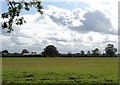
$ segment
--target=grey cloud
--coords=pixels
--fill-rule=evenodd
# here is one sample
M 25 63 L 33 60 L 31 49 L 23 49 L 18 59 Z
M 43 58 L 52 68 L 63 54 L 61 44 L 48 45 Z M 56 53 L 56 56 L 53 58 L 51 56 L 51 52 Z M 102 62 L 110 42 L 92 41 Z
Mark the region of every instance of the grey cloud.
M 50 15 L 50 17 L 53 21 L 59 25 L 63 25 L 66 26 L 67 24 L 64 17 L 62 16 L 61 16 L 58 18 L 57 18 L 54 16 Z
M 11 39 L 10 40 L 14 43 L 16 44 L 14 45 L 24 45 L 24 43 L 21 43 L 18 37 L 14 36 L 13 36 L 9 38 Z
M 93 41 L 93 40 L 92 36 L 90 36 L 87 38 L 91 41 Z
M 8 46 L 2 46 L 2 50 L 8 50 L 10 52 L 22 52 L 22 47 L 20 46 L 14 46 L 16 45 L 12 46 L 6 45 Z
M 111 40 L 109 40 L 109 36 L 106 36 L 103 42 L 101 43 L 117 43 L 117 41 Z
M 57 37 L 49 37 L 48 39 L 53 41 L 57 41 L 68 42 L 68 40 L 56 38 Z
M 43 51 L 44 47 L 40 45 L 32 44 L 34 45 L 26 46 L 27 50 L 28 48 L 30 52 L 36 51 L 34 52 L 41 53 Z
M 77 42 L 83 42 L 82 36 L 81 38 L 75 38 L 71 41 L 77 43 L 75 42 L 79 43 Z
M 79 32 L 87 32 L 91 31 L 103 33 L 112 34 L 117 34 L 117 32 L 113 27 L 111 22 L 110 19 L 105 16 L 105 14 L 104 14 L 100 11 L 97 10 L 93 12 L 89 11 L 86 13 L 85 13 L 83 17 L 86 19 L 84 20 L 82 20 L 80 21 L 84 24 L 76 27 L 70 27 L 71 30 L 75 30 Z
M 70 14 L 72 15 L 68 17 L 66 17 L 67 10 L 65 13 L 60 12 L 58 12 L 63 14 L 58 14 L 54 9 L 52 13 L 53 14 L 47 14 L 52 20 L 54 22 L 59 25 L 66 26 L 70 29 L 74 31 L 80 32 L 81 33 L 85 33 L 93 31 L 91 32 L 97 32 L 107 34 L 112 34 L 117 35 L 117 30 L 114 29 L 110 19 L 111 18 L 107 18 L 107 16 L 105 14 L 98 10 L 92 11 L 90 11 L 90 10 L 85 13 L 84 12 L 83 18 L 84 18 L 83 20 L 80 16 L 81 14 L 81 10 L 79 9 L 77 10 L 76 8 L 76 10 L 69 13 Z M 78 26 L 73 26 L 72 23 L 76 20 L 81 23 L 84 25 L 79 24 L 81 25 Z
M 41 44 L 44 45 L 48 44 L 50 43 L 46 40 L 42 40 Z M 39 42 L 39 44 L 40 44 L 40 43 Z
M 116 41 L 106 40 L 104 40 L 103 43 L 116 43 Z
M 32 45 L 27 45 L 29 46 L 23 45 L 17 45 L 9 46 L 11 45 L 4 46 L 3 45 L 2 50 L 6 50 L 6 49 L 10 52 L 14 52 L 12 53 L 17 52 L 21 53 L 23 49 L 27 49 L 29 52 L 33 52 L 34 51 L 39 53 L 43 51 L 43 46 L 39 45 L 34 45 L 36 44 Z
M 72 11 L 75 16 L 74 19 L 80 19 L 81 17 L 80 16 L 82 11 L 79 7 L 79 9 L 76 9 Z
M 57 42 L 53 44 L 57 47 L 57 49 L 60 51 L 58 52 L 64 53 L 73 52 L 71 53 L 76 52 L 80 52 L 81 49 L 79 45 L 79 47 L 75 47 L 68 44 L 69 45 L 63 45 Z

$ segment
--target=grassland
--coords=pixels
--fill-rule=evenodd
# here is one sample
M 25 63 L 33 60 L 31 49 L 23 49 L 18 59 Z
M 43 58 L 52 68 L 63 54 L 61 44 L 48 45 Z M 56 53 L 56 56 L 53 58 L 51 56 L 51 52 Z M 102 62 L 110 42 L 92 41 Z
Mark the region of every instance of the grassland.
M 52 84 L 50 85 L 56 84 L 64 85 L 62 84 L 74 85 L 72 84 L 79 85 L 83 85 L 83 84 L 87 85 L 92 85 L 96 84 L 103 85 L 101 84 L 110 85 L 110 84 L 112 85 L 116 84 L 117 85 L 118 79 L 118 64 L 117 60 L 119 59 L 112 57 L 113 58 L 108 57 L 104 58 L 96 57 L 84 57 L 86 58 L 81 57 L 77 58 L 79 57 L 73 58 L 74 57 L 68 58 L 63 58 L 58 57 L 54 58 L 3 58 L 2 61 L 2 78 L 3 84 L 8 83 L 30 83 L 35 84 L 39 83 L 38 85 L 41 83 L 41 85 L 46 84 Z

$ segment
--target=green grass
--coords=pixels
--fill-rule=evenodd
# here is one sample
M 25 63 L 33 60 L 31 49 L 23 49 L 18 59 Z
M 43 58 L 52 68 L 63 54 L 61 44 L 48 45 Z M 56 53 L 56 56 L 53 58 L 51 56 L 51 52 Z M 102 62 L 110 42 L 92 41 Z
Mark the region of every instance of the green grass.
M 3 58 L 2 61 L 2 67 L 3 73 L 2 77 L 3 79 L 3 83 L 43 83 L 45 84 L 50 83 L 55 84 L 59 83 L 68 84 L 74 84 L 87 83 L 91 84 L 98 83 L 105 83 L 109 85 L 110 84 L 117 83 L 118 81 L 118 59 L 113 57 L 112 58 L 108 57 L 104 58 L 96 57 L 84 57 L 86 58 L 81 57 L 77 58 L 79 57 L 73 58 L 74 57 L 67 58 L 63 58 L 58 57 L 54 58 Z

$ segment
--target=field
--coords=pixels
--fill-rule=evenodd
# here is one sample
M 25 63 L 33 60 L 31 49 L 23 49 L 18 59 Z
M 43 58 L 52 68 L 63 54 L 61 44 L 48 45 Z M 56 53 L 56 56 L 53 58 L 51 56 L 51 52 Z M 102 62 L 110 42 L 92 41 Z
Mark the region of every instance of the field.
M 51 85 L 55 84 L 64 85 L 62 84 L 69 85 L 78 85 L 84 85 L 82 84 L 89 85 L 103 85 L 113 85 L 118 83 L 118 59 L 113 57 L 99 58 L 101 57 L 84 57 L 86 58 L 81 57 L 77 58 L 79 57 L 73 58 L 74 57 L 64 58 L 57 57 L 53 58 L 3 58 L 2 61 L 2 79 L 3 84 L 8 83 L 28 83 L 35 84 L 40 83 L 42 84 L 40 85 L 47 84 L 51 84 Z

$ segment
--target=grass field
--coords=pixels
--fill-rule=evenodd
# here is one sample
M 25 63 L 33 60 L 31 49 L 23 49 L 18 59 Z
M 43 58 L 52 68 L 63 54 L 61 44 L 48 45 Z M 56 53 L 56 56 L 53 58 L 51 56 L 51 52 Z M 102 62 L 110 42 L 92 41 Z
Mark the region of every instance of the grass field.
M 50 85 L 57 84 L 66 84 L 71 85 L 69 84 L 81 85 L 85 84 L 85 85 L 89 84 L 87 85 L 93 84 L 91 85 L 98 84 L 105 84 L 112 85 L 117 83 L 118 81 L 118 59 L 113 57 L 112 58 L 108 57 L 104 58 L 96 57 L 84 57 L 86 58 L 81 57 L 77 58 L 79 57 L 73 58 L 74 57 L 67 58 L 63 58 L 58 57 L 54 58 L 3 58 L 2 61 L 2 69 L 3 73 L 2 78 L 3 84 L 6 83 L 41 83 L 42 85 L 45 84 L 52 84 Z

